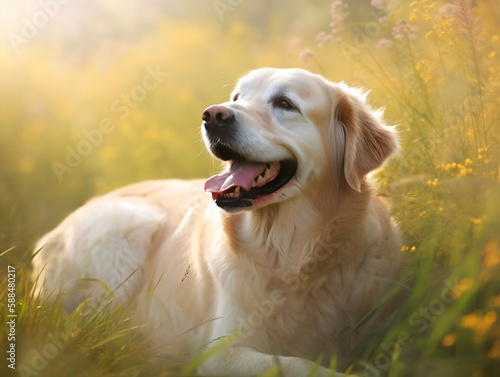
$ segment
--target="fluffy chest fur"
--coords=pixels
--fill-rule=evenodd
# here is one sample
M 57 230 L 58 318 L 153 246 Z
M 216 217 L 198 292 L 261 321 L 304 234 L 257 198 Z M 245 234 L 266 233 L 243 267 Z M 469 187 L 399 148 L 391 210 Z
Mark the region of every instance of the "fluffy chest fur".
M 395 242 L 390 225 L 385 230 L 369 212 L 358 229 L 349 235 L 339 234 L 328 224 L 324 227 L 317 227 L 319 213 L 313 209 L 297 214 L 292 205 L 289 212 L 260 212 L 258 217 L 251 213 L 225 218 L 224 227 L 233 237 L 226 237 L 227 246 L 221 248 L 221 243 L 217 244 L 218 250 L 208 264 L 215 274 L 214 278 L 238 309 L 235 321 L 240 337 L 262 352 L 276 352 L 285 355 L 317 357 L 321 353 L 330 353 L 332 346 L 342 332 L 344 338 L 354 338 L 353 329 L 363 314 L 374 304 L 374 300 L 382 290 L 381 284 L 374 281 L 374 276 L 386 274 L 390 269 L 391 262 L 384 253 L 390 242 Z

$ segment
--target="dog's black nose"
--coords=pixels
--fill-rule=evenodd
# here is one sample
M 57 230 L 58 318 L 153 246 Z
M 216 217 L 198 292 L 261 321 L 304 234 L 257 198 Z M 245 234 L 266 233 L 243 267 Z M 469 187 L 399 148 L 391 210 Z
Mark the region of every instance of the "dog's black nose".
M 214 105 L 209 107 L 203 112 L 202 119 L 204 121 L 204 125 L 206 130 L 213 128 L 219 127 L 228 126 L 233 122 L 234 116 L 233 112 L 227 108 L 223 106 L 218 105 Z

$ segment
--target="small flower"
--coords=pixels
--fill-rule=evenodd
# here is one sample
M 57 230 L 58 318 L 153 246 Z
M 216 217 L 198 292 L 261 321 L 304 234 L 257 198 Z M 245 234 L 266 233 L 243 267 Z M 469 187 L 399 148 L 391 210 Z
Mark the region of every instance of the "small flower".
M 371 3 L 370 3 L 372 7 L 379 9 L 385 12 L 389 11 L 389 7 L 392 2 L 391 0 L 371 0 Z
M 378 18 L 379 25 L 380 23 L 382 26 L 386 26 L 388 25 L 390 20 L 389 17 L 390 16 L 385 15 Z
M 300 60 L 305 63 L 307 63 L 311 60 L 314 55 L 314 53 L 312 50 L 308 49 L 305 49 L 301 51 L 300 56 Z
M 318 43 L 319 47 L 322 47 L 328 44 L 333 44 L 341 42 L 341 38 L 337 36 L 331 35 L 333 34 L 328 34 L 325 32 L 319 32 L 316 38 L 320 42 Z
M 428 180 L 427 183 L 429 185 L 435 187 L 437 186 L 439 181 L 438 178 L 433 179 L 435 180 Z
M 405 246 L 402 246 L 400 250 L 401 252 L 410 251 L 412 253 L 416 251 L 416 246 L 412 246 L 411 249 L 409 246 L 403 245 Z
M 456 339 L 455 335 L 451 334 L 448 334 L 443 337 L 442 342 L 443 346 L 448 347 L 449 347 L 456 343 Z
M 497 239 L 493 239 L 487 243 L 483 250 L 484 260 L 485 267 L 492 268 L 496 266 L 500 263 L 500 247 L 499 240 Z
M 393 37 L 398 40 L 410 39 L 411 40 L 416 39 L 418 35 L 418 30 L 419 30 L 417 26 L 408 24 L 405 19 L 402 19 L 398 21 L 397 25 L 393 27 L 392 32 Z
M 377 42 L 376 47 L 378 49 L 389 49 L 392 47 L 393 43 L 393 41 L 389 39 L 385 38 L 382 38 Z
M 489 300 L 489 305 L 495 307 L 500 307 L 500 295 L 496 295 L 498 296 L 491 297 Z
M 340 0 L 336 0 L 331 3 L 330 10 L 330 15 L 333 20 L 329 23 L 330 29 L 330 33 L 322 32 L 318 33 L 317 37 L 319 47 L 322 47 L 328 44 L 333 44 L 340 43 L 341 39 L 340 34 L 343 30 L 342 23 L 349 15 L 348 8 L 348 4 Z
M 490 359 L 500 358 L 500 341 L 496 341 L 492 347 L 488 350 L 487 355 Z
M 439 9 L 439 13 L 442 17 L 446 17 L 447 18 L 452 16 L 454 5 L 450 3 L 447 3 Z
M 337 1 L 333 1 L 330 7 L 330 14 L 332 19 L 338 23 L 342 22 L 345 19 L 349 16 L 349 12 L 347 11 L 348 7 L 348 4 L 340 0 L 335 0 Z
M 475 312 L 462 317 L 461 324 L 461 326 L 467 328 L 473 328 L 479 323 L 480 319 L 480 314 L 477 312 Z
M 471 289 L 474 283 L 473 284 L 473 280 L 467 277 L 462 279 L 453 287 L 452 291 L 453 295 L 457 298 L 461 297 L 465 292 Z
M 470 219 L 472 223 L 472 224 L 476 225 L 480 225 L 482 222 L 483 221 L 479 218 L 472 218 Z

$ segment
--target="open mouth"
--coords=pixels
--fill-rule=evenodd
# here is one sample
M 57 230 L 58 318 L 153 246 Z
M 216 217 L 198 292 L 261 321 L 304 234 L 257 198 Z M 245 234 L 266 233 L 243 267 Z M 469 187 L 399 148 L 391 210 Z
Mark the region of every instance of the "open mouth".
M 297 168 L 297 163 L 292 159 L 284 159 L 286 160 L 267 162 L 260 162 L 240 160 L 232 160 L 230 167 L 227 171 L 209 178 L 205 184 L 205 191 L 212 193 L 212 197 L 218 206 L 227 211 L 233 212 L 247 208 L 272 196 L 279 193 L 280 189 L 288 183 L 295 175 Z

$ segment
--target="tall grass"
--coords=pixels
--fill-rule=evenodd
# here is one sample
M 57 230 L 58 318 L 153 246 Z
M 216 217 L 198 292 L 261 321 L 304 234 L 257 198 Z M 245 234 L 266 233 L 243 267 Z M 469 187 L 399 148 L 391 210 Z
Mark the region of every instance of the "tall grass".
M 478 17 L 487 13 L 486 4 L 476 11 L 469 0 L 460 0 L 450 4 L 421 0 L 406 3 L 374 0 L 370 16 L 349 14 L 348 2 L 335 1 L 332 6 L 332 29 L 320 35 L 321 48 L 309 49 L 304 55 L 306 67 L 331 76 L 345 78 L 352 84 L 374 89 L 369 97 L 374 106 L 385 107 L 387 123 L 399 124 L 402 152 L 375 174 L 380 183 L 380 194 L 388 200 L 405 238 L 405 245 L 400 252 L 406 255 L 405 271 L 400 282 L 392 282 L 398 298 L 398 310 L 387 319 L 387 327 L 371 337 L 358 347 L 352 369 L 362 376 L 383 376 L 494 377 L 500 374 L 500 166 L 499 140 L 500 134 L 500 64 L 498 58 L 500 28 L 497 24 L 485 23 Z M 9 331 L 6 319 L 8 285 L 5 272 L 7 264 L 15 264 L 17 276 L 16 299 L 17 321 L 16 325 L 17 371 L 13 373 L 1 364 L 2 372 L 25 376 L 165 376 L 193 374 L 198 359 L 191 365 L 177 365 L 175 361 L 155 357 L 149 348 L 151 339 L 141 331 L 143 324 L 134 322 L 132 313 L 125 307 L 111 305 L 111 295 L 101 297 L 98 311 L 91 302 L 83 303 L 74 313 L 66 314 L 61 309 L 61 297 L 44 302 L 34 294 L 38 282 L 30 282 L 30 259 L 23 250 L 16 249 L 0 254 L 0 322 L 2 354 L 8 345 L 5 334 Z M 117 134 L 115 144 L 127 151 L 135 137 Z M 99 151 L 99 158 L 109 159 L 107 166 L 112 167 L 117 155 L 108 148 Z M 54 190 L 83 190 L 69 179 L 68 185 Z M 151 137 L 158 144 L 157 125 L 150 121 Z M 33 168 L 27 162 L 19 167 L 30 172 Z M 19 234 L 19 243 L 24 246 L 30 243 Z M 266 376 L 280 376 L 279 371 L 270 371 Z M 265 62 L 270 65 L 278 60 L 269 57 Z M 109 104 L 113 93 L 102 101 Z M 142 111 L 133 117 L 145 117 Z M 175 139 L 169 134 L 167 140 Z
M 130 307 L 122 307 L 113 303 L 113 292 L 108 291 L 101 297 L 93 298 L 83 303 L 72 313 L 65 313 L 62 307 L 63 297 L 55 293 L 50 297 L 41 298 L 36 292 L 39 280 L 32 281 L 29 268 L 30 258 L 23 258 L 13 266 L 16 270 L 16 330 L 15 334 L 16 354 L 16 371 L 6 368 L 6 363 L 2 361 L 2 376 L 117 376 L 171 376 L 178 369 L 173 360 L 163 360 L 155 355 L 150 346 L 147 336 L 140 331 L 142 324 L 134 322 Z M 8 289 L 6 274 L 2 274 L 0 285 L 0 313 L 2 313 L 0 328 L 2 335 L 2 353 L 6 354 L 9 344 L 6 335 L 10 330 L 4 313 L 8 313 L 6 300 Z
M 372 1 L 378 18 L 370 36 L 360 22 L 349 24 L 349 18 L 342 18 L 342 28 L 334 15 L 331 32 L 319 34 L 319 38 L 323 45 L 349 60 L 366 85 L 374 90 L 375 103 L 386 105 L 386 119 L 398 124 L 402 145 L 402 153 L 376 173 L 381 183 L 380 193 L 391 201 L 394 213 L 407 242 L 401 251 L 407 255 L 405 282 L 411 287 L 402 290 L 399 308 L 389 322 L 387 329 L 363 344 L 355 363 L 365 376 L 498 376 L 500 372 L 500 321 L 496 319 L 500 313 L 500 169 L 499 139 L 500 133 L 500 65 L 497 58 L 499 28 L 488 31 L 477 17 L 470 0 L 459 0 L 451 4 L 417 0 L 404 7 L 401 2 Z M 331 13 L 348 12 L 347 2 L 334 1 Z M 371 42 L 359 45 L 360 37 Z

